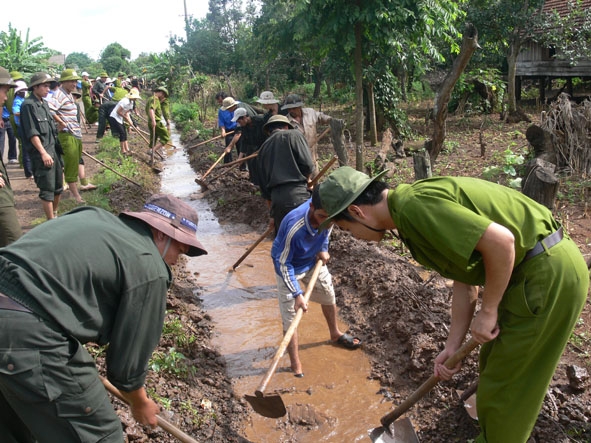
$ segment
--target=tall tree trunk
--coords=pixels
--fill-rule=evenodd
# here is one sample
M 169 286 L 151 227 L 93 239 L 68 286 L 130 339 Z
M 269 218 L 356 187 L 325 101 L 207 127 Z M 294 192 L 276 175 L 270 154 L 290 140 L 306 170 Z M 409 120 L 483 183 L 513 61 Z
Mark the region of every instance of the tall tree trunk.
M 323 77 L 321 69 L 318 67 L 314 67 L 313 70 L 314 80 L 315 86 L 313 94 L 313 98 L 316 99 L 320 97 L 322 81 Z
M 508 106 L 507 110 L 509 114 L 513 114 L 517 111 L 516 96 L 516 69 L 517 59 L 519 52 L 521 46 L 518 38 L 515 38 L 511 43 L 507 57 L 508 70 L 507 83 Z
M 355 85 L 356 103 L 356 135 L 355 139 L 356 149 L 356 169 L 359 171 L 363 171 L 363 132 L 364 128 L 363 107 L 363 90 L 362 67 L 362 25 L 359 23 L 355 23 L 355 38 L 354 61 L 354 68 L 356 87 Z
M 455 84 L 467 65 L 474 51 L 479 48 L 478 41 L 478 34 L 477 30 L 473 24 L 468 23 L 465 28 L 463 38 L 461 50 L 459 55 L 454 61 L 451 71 L 447 75 L 437 94 L 433 111 L 434 125 L 433 138 L 425 143 L 425 147 L 431 158 L 431 162 L 434 163 L 442 148 L 446 133 L 446 121 L 448 104 Z
M 376 146 L 378 142 L 377 137 L 376 111 L 375 107 L 374 86 L 373 82 L 370 82 L 367 87 L 368 101 L 369 122 L 370 126 L 370 140 L 371 146 Z

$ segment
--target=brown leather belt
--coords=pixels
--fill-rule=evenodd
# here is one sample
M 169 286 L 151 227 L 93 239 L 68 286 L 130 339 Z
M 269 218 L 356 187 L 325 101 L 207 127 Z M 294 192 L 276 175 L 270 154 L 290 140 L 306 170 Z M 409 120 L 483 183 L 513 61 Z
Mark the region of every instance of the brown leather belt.
M 559 243 L 563 238 L 563 228 L 561 227 L 556 231 L 538 242 L 532 249 L 527 252 L 522 262 L 523 263 L 540 254 L 546 250 L 551 248 L 555 245 Z
M 0 310 L 11 310 L 16 311 L 27 312 L 31 313 L 31 311 L 26 307 L 20 304 L 11 298 L 4 294 L 0 293 Z

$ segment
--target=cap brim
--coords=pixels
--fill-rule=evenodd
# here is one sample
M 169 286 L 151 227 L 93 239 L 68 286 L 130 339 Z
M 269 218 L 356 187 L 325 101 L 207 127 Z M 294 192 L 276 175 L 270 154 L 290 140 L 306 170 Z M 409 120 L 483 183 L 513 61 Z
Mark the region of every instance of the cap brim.
M 341 205 L 335 212 L 322 222 L 319 228 L 320 231 L 327 229 L 333 221 L 334 217 L 342 212 L 357 199 L 369 185 L 381 177 L 388 172 L 387 168 L 376 175 L 372 177 L 359 189 L 354 193 L 344 202 Z M 322 199 L 322 196 L 319 197 Z
M 121 215 L 142 220 L 154 228 L 159 230 L 170 237 L 179 242 L 189 246 L 189 250 L 186 255 L 193 257 L 203 255 L 207 255 L 208 253 L 197 239 L 195 234 L 189 234 L 182 230 L 175 227 L 160 216 L 145 212 L 122 212 Z

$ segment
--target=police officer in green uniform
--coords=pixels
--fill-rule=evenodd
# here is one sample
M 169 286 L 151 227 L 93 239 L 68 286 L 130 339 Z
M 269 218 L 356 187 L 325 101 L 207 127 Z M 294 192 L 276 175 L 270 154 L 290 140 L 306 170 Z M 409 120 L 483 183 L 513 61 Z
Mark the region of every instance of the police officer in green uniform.
M 163 121 L 163 117 L 161 103 L 165 101 L 168 97 L 168 91 L 165 87 L 161 86 L 154 89 L 153 95 L 147 100 L 145 110 L 147 117 L 149 130 L 151 137 L 151 148 L 157 152 L 161 152 L 162 148 L 170 141 L 170 136 L 166 126 Z
M 10 183 L 6 168 L 2 158 L 0 158 L 0 247 L 5 246 L 19 238 L 22 234 L 20 225 L 16 213 L 14 195 Z M 11 76 L 5 68 L 0 67 L 0 109 L 3 106 L 7 98 L 8 92 L 14 89 L 16 85 Z
M 7 247 L 0 250 L 0 399 L 0 441 L 5 442 L 86 442 L 123 443 L 122 427 L 99 378 L 93 358 L 81 344 L 92 342 L 108 346 L 106 353 L 107 379 L 120 390 L 130 405 L 134 418 L 142 424 L 156 426 L 159 406 L 147 396 L 144 386 L 150 357 L 159 340 L 165 315 L 167 289 L 171 286 L 172 274 L 170 268 L 181 254 L 197 256 L 207 253 L 196 237 L 198 215 L 190 205 L 172 196 L 158 193 L 150 197 L 140 212 L 123 212 L 119 217 L 96 207 L 80 207 L 51 222 L 40 225 Z
M 23 147 L 30 155 L 35 182 L 39 190 L 39 194 L 47 220 L 56 217 L 61 194 L 63 190 L 63 162 L 61 157 L 62 153 L 57 140 L 57 128 L 48 106 L 44 98 L 48 95 L 50 84 L 53 79 L 50 75 L 44 72 L 39 72 L 33 75 L 29 84 L 29 89 L 32 93 L 25 100 L 22 105 L 20 119 L 23 136 Z
M 384 182 L 377 180 L 381 174 L 372 178 L 349 167 L 340 167 L 316 188 L 327 217 L 324 226 L 333 222 L 359 239 L 380 241 L 387 230 L 396 229 L 415 260 L 454 281 L 450 332 L 444 349 L 435 359 L 434 374 L 448 380 L 461 366 L 449 370 L 442 363 L 459 348 L 468 331 L 481 344 L 479 384 L 477 394 L 477 407 L 481 433 L 475 442 L 502 443 L 523 443 L 528 440 L 559 359 L 585 303 L 589 284 L 589 271 L 580 251 L 548 209 L 515 190 L 479 179 L 463 177 L 437 177 L 399 185 L 391 191 Z M 475 313 L 479 286 L 483 286 L 479 312 Z

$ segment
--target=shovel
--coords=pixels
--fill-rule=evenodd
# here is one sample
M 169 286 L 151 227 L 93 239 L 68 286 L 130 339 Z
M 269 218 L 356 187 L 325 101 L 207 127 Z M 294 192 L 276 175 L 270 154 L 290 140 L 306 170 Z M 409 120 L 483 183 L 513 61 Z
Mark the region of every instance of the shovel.
M 245 395 L 245 399 L 257 413 L 265 417 L 272 418 L 279 418 L 283 416 L 287 413 L 285 406 L 279 394 L 264 395 L 264 392 L 271 378 L 275 372 L 279 362 L 291 340 L 294 333 L 298 326 L 303 314 L 303 309 L 299 308 L 276 353 L 271 366 L 268 370 L 255 392 L 255 396 Z M 321 260 L 317 260 L 315 267 L 304 294 L 304 300 L 307 305 L 323 263 Z
M 382 426 L 368 431 L 372 442 L 377 443 L 404 443 L 419 442 L 409 417 L 400 420 L 396 420 L 409 409 L 425 395 L 435 387 L 441 379 L 434 375 L 432 375 L 400 405 L 392 411 L 381 418 Z M 448 368 L 453 368 L 477 347 L 478 343 L 471 337 L 466 343 L 443 363 Z
M 211 166 L 201 178 L 196 178 L 195 181 L 197 183 L 205 190 L 208 188 L 206 183 L 205 180 L 204 180 L 215 167 L 224 157 L 226 154 L 225 150 L 222 153 L 212 166 Z
M 222 135 L 219 135 L 199 143 L 193 146 L 186 148 L 189 152 L 190 151 L 198 147 L 211 142 L 219 139 L 222 138 Z M 226 135 L 230 135 L 234 133 L 234 131 L 229 131 L 231 132 L 227 132 Z
M 255 241 L 239 259 L 233 264 L 232 269 L 233 270 L 235 270 L 250 253 L 255 249 L 257 245 L 263 241 L 273 230 L 274 228 L 273 226 L 269 226 L 265 232 Z

